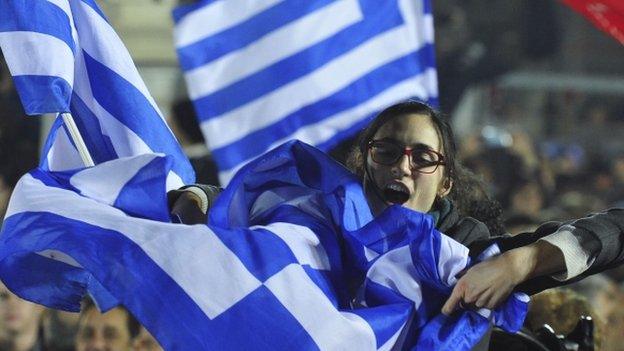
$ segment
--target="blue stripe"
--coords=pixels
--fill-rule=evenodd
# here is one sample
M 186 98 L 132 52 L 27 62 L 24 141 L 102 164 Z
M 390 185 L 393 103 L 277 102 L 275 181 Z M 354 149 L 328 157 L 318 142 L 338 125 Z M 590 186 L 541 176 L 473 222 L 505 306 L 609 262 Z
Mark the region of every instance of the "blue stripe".
M 354 309 L 351 312 L 359 316 L 367 322 L 371 327 L 375 334 L 377 344 L 377 348 L 379 348 L 384 344 L 407 322 L 413 307 L 413 303 L 406 299 L 403 302 L 391 304 L 385 302 L 383 307 L 374 308 L 366 308 Z M 371 282 L 368 280 L 367 284 Z
M 200 122 L 224 114 L 275 90 L 319 68 L 335 58 L 357 47 L 374 36 L 401 25 L 403 21 L 396 2 L 380 2 L 376 0 L 365 0 L 360 3 L 367 19 L 349 27 L 330 38 L 296 54 L 291 56 L 212 94 L 193 100 Z
M 194 182 L 194 171 L 179 145 L 169 129 L 158 113 L 142 93 L 122 77 L 84 52 L 85 63 L 94 97 L 104 109 L 135 133 L 154 151 L 173 156 L 176 161 L 173 166 L 173 171 L 180 176 L 186 184 Z
M 207 318 L 187 294 L 133 242 L 124 237 L 121 233 L 49 213 L 23 213 L 9 217 L 5 222 L 0 240 L 3 255 L 0 259 L 0 275 L 10 275 L 14 265 L 27 265 L 29 262 L 12 262 L 11 258 L 24 252 L 36 252 L 48 249 L 54 249 L 64 252 L 74 258 L 128 308 L 133 311 L 135 315 L 156 337 L 165 349 L 180 350 L 205 350 L 210 339 L 220 336 L 193 332 L 198 330 L 209 331 Z M 30 281 L 60 300 L 67 300 L 68 296 L 62 294 L 67 282 L 63 280 L 53 280 L 51 276 L 43 280 L 32 280 L 38 278 L 31 274 L 20 277 L 24 280 Z M 51 305 L 55 302 L 45 295 L 32 298 L 42 304 Z M 82 296 L 75 294 L 73 303 L 78 305 Z M 166 291 L 166 294 L 154 294 L 154 291 Z M 166 333 L 176 329 L 176 336 Z M 113 254 L 124 251 L 124 255 Z M 29 233 L 29 235 L 18 235 L 21 233 Z M 100 253 L 113 253 L 108 255 Z M 151 307 L 160 306 L 156 309 Z
M 245 47 L 269 33 L 325 6 L 336 0 L 319 0 L 302 2 L 298 0 L 287 0 L 264 11 L 233 27 L 189 45 L 178 49 L 179 60 L 183 71 L 190 70 L 211 62 L 231 52 Z
M 54 143 L 57 134 L 59 129 L 63 127 L 63 123 L 61 119 L 57 117 L 54 121 L 47 136 L 43 146 L 40 154 L 42 155 L 40 159 L 39 168 L 45 170 L 49 170 L 49 165 L 47 156 L 50 150 Z
M 51 35 L 63 41 L 74 51 L 75 47 L 71 32 L 71 27 L 69 19 L 64 11 L 55 5 L 45 0 L 4 0 L 0 2 L 0 32 L 21 31 L 25 31 L 36 32 Z M 3 48 L 3 50 L 10 50 L 10 48 Z M 41 48 L 42 51 L 47 48 Z M 68 62 L 67 64 L 73 64 Z
M 185 5 L 181 5 L 173 9 L 172 14 L 174 23 L 177 23 L 190 13 L 200 9 L 201 8 L 209 5 L 213 3 L 218 0 L 198 0 L 198 1 Z
M 13 81 L 18 92 L 26 114 L 31 115 L 37 115 L 46 113 L 69 112 L 69 106 L 72 89 L 69 83 L 60 77 L 52 76 L 21 75 L 13 77 Z M 11 48 L 3 48 L 7 51 Z
M 102 133 L 102 128 L 97 117 L 86 105 L 78 95 L 73 94 L 72 99 L 71 110 L 73 118 L 94 161 L 97 164 L 115 159 L 119 157 L 114 148 L 110 138 Z
M 433 14 L 432 1 L 430 0 L 422 0 L 423 2 L 423 12 L 428 15 Z
M 166 185 L 167 171 L 171 169 L 172 157 L 156 157 L 138 171 L 124 186 L 115 200 L 113 206 L 134 217 L 143 218 L 164 222 L 170 222 L 169 209 L 167 205 Z
M 291 135 L 300 128 L 317 123 L 335 114 L 365 102 L 374 96 L 410 77 L 416 76 L 432 66 L 422 66 L 418 63 L 428 61 L 429 46 L 417 52 L 402 57 L 378 68 L 334 94 L 324 99 L 302 108 L 277 122 L 262 129 L 252 133 L 235 142 L 222 148 L 214 149 L 212 153 L 215 160 L 221 170 L 228 170 L 268 149 L 270 145 L 276 141 Z

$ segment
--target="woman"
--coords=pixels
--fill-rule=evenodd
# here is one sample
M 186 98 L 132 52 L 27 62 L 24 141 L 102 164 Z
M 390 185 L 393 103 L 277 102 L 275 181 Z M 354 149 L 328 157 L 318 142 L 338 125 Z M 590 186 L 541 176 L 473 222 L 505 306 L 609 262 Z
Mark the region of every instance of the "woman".
M 478 183 L 457 165 L 455 143 L 451 128 L 438 112 L 425 104 L 411 100 L 398 103 L 382 111 L 362 133 L 357 147 L 350 157 L 349 164 L 354 172 L 361 177 L 370 207 L 376 216 L 390 205 L 400 205 L 416 211 L 426 212 L 434 217 L 437 229 L 470 248 L 472 257 L 496 241 L 504 252 L 495 258 L 476 265 L 467 271 L 459 280 L 442 311 L 448 314 L 459 306 L 495 308 L 521 283 L 526 291 L 534 293 L 563 283 L 567 280 L 603 270 L 624 261 L 624 249 L 602 247 L 602 241 L 621 242 L 618 236 L 624 226 L 619 224 L 620 212 L 606 212 L 588 219 L 582 219 L 565 226 L 550 223 L 533 232 L 513 237 L 490 238 L 490 232 L 484 223 L 467 215 L 474 213 L 495 224 L 490 226 L 500 233 L 496 218 L 500 211 L 487 196 Z M 186 223 L 205 223 L 207 210 L 218 195 L 218 189 L 212 186 L 192 186 L 180 191 L 171 192 L 169 197 L 173 215 Z M 549 276 L 556 273 L 565 273 L 558 280 Z M 576 223 L 581 223 L 584 230 L 576 230 Z M 462 204 L 463 208 L 456 208 L 455 202 Z M 611 230 L 602 232 L 605 227 Z

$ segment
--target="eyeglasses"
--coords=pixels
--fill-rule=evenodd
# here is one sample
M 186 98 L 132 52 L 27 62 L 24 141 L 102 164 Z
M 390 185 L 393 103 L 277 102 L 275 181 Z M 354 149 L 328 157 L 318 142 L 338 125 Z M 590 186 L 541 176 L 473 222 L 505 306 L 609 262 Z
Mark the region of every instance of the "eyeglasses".
M 429 174 L 434 173 L 440 165 L 445 165 L 444 156 L 438 152 L 427 148 L 412 148 L 396 142 L 385 140 L 373 140 L 368 143 L 368 147 L 372 160 L 378 164 L 387 165 L 394 165 L 404 155 L 408 155 L 412 170 L 416 171 L 420 173 Z

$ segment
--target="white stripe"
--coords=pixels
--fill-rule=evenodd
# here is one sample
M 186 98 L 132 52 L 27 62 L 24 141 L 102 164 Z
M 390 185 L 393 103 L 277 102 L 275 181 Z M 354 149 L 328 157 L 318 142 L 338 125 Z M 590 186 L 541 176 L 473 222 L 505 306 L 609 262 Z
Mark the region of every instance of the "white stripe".
M 267 280 L 264 284 L 277 298 L 303 327 L 314 341 L 320 350 L 376 350 L 376 337 L 370 325 L 362 318 L 352 313 L 344 312 L 339 312 L 317 285 L 312 282 L 301 266 L 295 264 L 291 264 Z
M 72 266 L 82 268 L 82 266 L 76 261 L 71 257 L 64 253 L 56 250 L 43 250 L 45 251 L 36 252 L 36 255 L 37 254 L 50 259 L 68 264 Z
M 223 115 L 204 122 L 202 128 L 209 136 L 206 140 L 212 150 L 229 144 L 255 131 L 263 128 L 294 112 L 302 107 L 331 95 L 378 67 L 413 52 L 420 47 L 422 43 L 409 42 L 406 38 L 409 31 L 404 26 L 382 34 L 344 55 L 330 62 L 317 70 L 274 91 L 261 98 L 240 107 Z
M 469 251 L 467 247 L 454 240 L 447 236 L 442 234 L 441 239 L 440 250 L 438 264 L 438 273 L 442 281 L 449 287 L 454 285 L 457 281 L 456 275 L 467 266 L 469 258 Z
M 228 54 L 210 63 L 185 73 L 190 97 L 194 100 L 210 94 L 259 71 L 279 61 L 316 44 L 334 35 L 345 28 L 363 19 L 358 0 L 340 0 L 278 29 L 244 48 Z
M 48 168 L 52 171 L 62 171 L 83 168 L 84 164 L 81 159 L 77 150 L 73 145 L 63 127 L 56 130 L 56 135 L 47 155 L 46 156 L 48 164 Z
M 0 46 L 11 73 L 13 76 L 30 75 L 60 77 L 72 87 L 74 79 L 74 55 L 70 47 L 63 41 L 51 35 L 34 32 L 0 32 Z
M 239 24 L 252 17 L 277 4 L 285 0 L 220 0 L 188 14 L 177 23 L 174 29 L 174 35 L 176 43 L 176 47 L 180 48 L 189 45 Z
M 420 283 L 416 278 L 417 277 L 409 246 L 403 246 L 383 254 L 376 260 L 367 272 L 367 278 L 372 281 L 397 292 L 403 296 L 414 302 L 415 308 L 418 308 L 422 301 L 422 293 Z
M 260 282 L 247 270 L 237 256 L 227 248 L 207 226 L 203 225 L 192 226 L 159 222 L 131 217 L 116 209 L 79 195 L 70 191 L 46 186 L 28 174 L 17 183 L 6 217 L 23 212 L 48 212 L 122 233 L 133 241 L 189 295 L 208 317 L 214 318 L 232 306 L 260 286 Z M 182 232 L 183 240 L 179 239 Z
M 101 17 L 94 9 L 82 1 L 72 1 L 71 3 L 76 27 L 80 38 L 80 44 L 82 48 L 87 54 L 119 75 L 126 80 L 142 93 L 152 106 L 164 120 L 160 111 L 140 76 L 135 66 L 129 53 L 119 37 L 106 20 Z
M 361 104 L 324 119 L 318 123 L 302 127 L 293 134 L 274 142 L 266 151 L 278 146 L 291 139 L 297 139 L 312 145 L 318 145 L 328 140 L 337 133 L 348 128 L 369 115 L 398 101 L 411 97 L 416 97 L 426 100 L 432 97 L 437 97 L 437 89 L 436 70 L 432 68 L 426 70 L 423 74 L 407 79 L 387 89 Z M 227 184 L 239 169 L 254 158 L 250 158 L 231 170 L 220 171 L 219 178 L 222 184 Z
M 414 40 L 426 43 L 434 43 L 434 25 L 433 27 L 434 20 L 432 14 L 424 14 L 424 1 L 403 0 L 399 0 L 399 6 L 404 22 L 404 26 L 409 29 L 410 40 Z
M 171 190 L 176 190 L 180 188 L 185 185 L 184 181 L 181 178 L 181 177 L 172 171 L 169 171 L 169 172 L 166 179 L 166 188 L 167 192 Z
M 284 241 L 284 242 L 291 250 L 300 265 L 309 265 L 311 268 L 319 270 L 330 270 L 331 268 L 328 256 L 315 233 L 310 229 L 306 227 L 289 223 L 281 222 L 277 222 L 264 226 L 256 226 L 250 227 L 250 230 L 263 229 L 270 231 Z
M 135 158 L 133 162 L 128 162 L 126 167 L 120 167 L 118 162 L 110 161 L 99 164 L 97 168 L 88 168 L 73 175 L 70 179 L 70 184 L 78 189 L 82 195 L 106 204 L 113 205 L 123 188 L 137 173 L 142 168 L 157 157 L 164 155 L 152 154 L 144 154 Z M 99 174 L 107 174 L 106 181 L 103 182 Z

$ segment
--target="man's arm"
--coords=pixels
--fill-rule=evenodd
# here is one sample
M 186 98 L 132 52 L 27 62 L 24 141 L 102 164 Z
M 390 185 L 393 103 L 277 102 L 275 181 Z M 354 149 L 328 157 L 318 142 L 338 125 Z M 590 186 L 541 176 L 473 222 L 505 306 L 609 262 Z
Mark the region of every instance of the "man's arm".
M 494 239 L 474 245 L 481 248 L 496 241 L 504 252 L 493 259 L 479 263 L 468 270 L 458 281 L 449 299 L 443 308 L 443 312 L 450 313 L 461 303 L 472 304 L 478 307 L 494 308 L 507 298 L 514 289 L 533 294 L 552 287 L 570 283 L 621 264 L 624 260 L 624 209 L 612 209 L 573 221 L 566 225 L 547 223 L 534 232 L 521 234 L 517 236 Z M 568 280 L 561 280 L 561 273 Z

